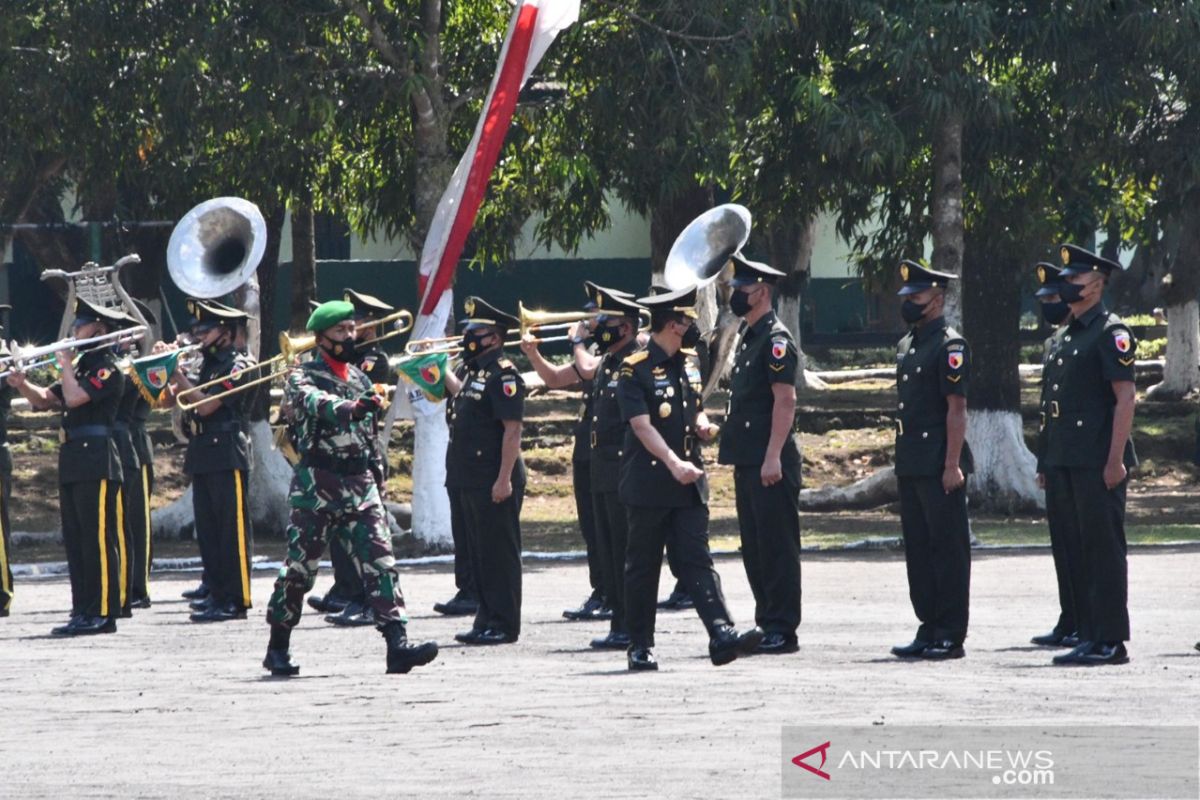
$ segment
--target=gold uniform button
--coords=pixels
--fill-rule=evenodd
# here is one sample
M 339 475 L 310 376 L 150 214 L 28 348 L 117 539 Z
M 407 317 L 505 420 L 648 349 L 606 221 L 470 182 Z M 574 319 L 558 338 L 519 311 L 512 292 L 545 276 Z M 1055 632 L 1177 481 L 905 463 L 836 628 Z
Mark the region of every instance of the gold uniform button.
M 1066 339 L 1064 340 L 1070 342 L 1072 337 L 1069 335 L 1067 335 L 1064 338 Z
M 904 402 L 900 402 L 897 407 L 901 410 L 903 410 L 905 406 Z
M 928 437 L 928 433 L 927 431 L 922 433 L 922 437 L 923 439 L 927 439 Z
M 1083 421 L 1078 419 L 1076 423 L 1077 427 L 1082 427 L 1083 423 Z
M 904 374 L 902 377 L 902 381 L 907 382 L 909 378 L 908 374 Z
M 1052 391 L 1058 391 L 1059 387 L 1059 385 L 1058 384 L 1054 384 L 1052 387 Z
M 746 421 L 745 423 L 745 427 L 748 428 L 752 427 L 751 426 L 751 422 L 750 421 Z
M 1062 358 L 1058 358 L 1057 361 L 1057 365 L 1061 365 L 1064 363 Z
M 916 369 L 916 373 L 921 373 L 922 369 L 922 367 L 918 366 Z
M 482 456 L 482 452 L 481 450 L 477 450 L 477 457 L 481 457 Z
M 652 459 L 650 463 L 651 463 L 651 466 L 657 466 L 657 460 Z
M 916 351 L 915 347 L 911 348 L 910 348 L 908 352 L 910 355 L 916 353 Z

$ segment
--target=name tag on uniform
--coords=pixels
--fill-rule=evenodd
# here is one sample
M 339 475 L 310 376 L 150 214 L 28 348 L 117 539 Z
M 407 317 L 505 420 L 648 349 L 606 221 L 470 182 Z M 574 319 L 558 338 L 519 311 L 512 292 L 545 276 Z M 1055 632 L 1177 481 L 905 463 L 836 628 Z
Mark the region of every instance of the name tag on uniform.
M 470 390 L 478 392 L 482 392 L 485 387 L 485 383 L 476 381 L 477 382 L 472 382 L 469 386 Z

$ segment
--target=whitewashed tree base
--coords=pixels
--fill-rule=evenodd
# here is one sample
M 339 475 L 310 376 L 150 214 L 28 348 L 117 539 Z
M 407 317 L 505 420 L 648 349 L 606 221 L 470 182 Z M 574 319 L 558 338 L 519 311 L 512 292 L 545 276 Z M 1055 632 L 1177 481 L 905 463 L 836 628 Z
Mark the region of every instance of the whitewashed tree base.
M 1045 508 L 1044 493 L 1036 486 L 1036 458 L 1024 441 L 1021 416 L 1017 412 L 971 410 L 969 414 L 967 436 L 974 458 L 975 471 L 968 481 L 969 496 L 973 507 L 1008 513 Z
M 828 486 L 817 489 L 803 489 L 800 493 L 800 509 L 804 511 L 818 511 L 864 509 L 875 508 L 899 500 L 898 483 L 892 467 L 886 467 L 847 486 L 841 487 Z
M 1180 306 L 1172 306 L 1167 309 L 1168 331 L 1163 378 L 1162 382 L 1151 387 L 1146 394 L 1146 400 L 1163 401 L 1180 400 L 1193 390 L 1200 389 L 1200 302 L 1192 301 Z
M 450 507 L 445 485 L 445 461 L 449 440 L 449 432 L 442 403 L 437 405 L 431 413 L 425 414 L 418 411 L 414 416 L 413 486 L 412 501 L 412 534 L 432 551 L 450 552 L 454 549 L 450 518 Z

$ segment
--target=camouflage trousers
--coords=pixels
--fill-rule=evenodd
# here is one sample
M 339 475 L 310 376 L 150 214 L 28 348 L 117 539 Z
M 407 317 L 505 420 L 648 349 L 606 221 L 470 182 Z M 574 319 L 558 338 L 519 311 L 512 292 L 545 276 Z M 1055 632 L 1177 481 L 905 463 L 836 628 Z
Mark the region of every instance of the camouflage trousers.
M 292 507 L 288 530 L 288 553 L 274 586 L 267 612 L 268 623 L 292 628 L 300 621 L 304 595 L 313 588 L 320 560 L 329 539 L 333 546 L 342 546 L 362 573 L 368 605 L 374 613 L 377 626 L 382 627 L 389 622 L 408 622 L 395 564 L 390 536 L 382 503 L 373 503 L 360 508 L 329 506 L 314 509 Z

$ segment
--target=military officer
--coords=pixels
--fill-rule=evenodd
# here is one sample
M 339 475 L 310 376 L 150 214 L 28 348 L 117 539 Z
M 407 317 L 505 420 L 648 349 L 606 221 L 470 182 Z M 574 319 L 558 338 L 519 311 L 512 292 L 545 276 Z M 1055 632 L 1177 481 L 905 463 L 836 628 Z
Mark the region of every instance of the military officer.
M 309 597 L 308 604 L 319 610 L 339 611 L 326 617 L 326 621 L 339 626 L 365 626 L 374 624 L 367 598 L 361 565 L 347 552 L 340 541 L 332 543 L 329 549 L 334 576 L 334 584 L 324 598 Z M 355 323 L 354 360 L 373 385 L 393 386 L 397 377 L 389 362 L 388 355 L 375 341 L 379 334 L 378 326 L 379 320 L 396 312 L 394 307 L 373 296 L 346 288 L 343 299 L 353 305 Z M 377 463 L 383 470 L 377 477 L 379 489 L 383 492 L 388 466 L 385 452 Z M 343 599 L 345 603 L 340 612 L 336 607 Z
M 135 609 L 149 608 L 151 604 L 148 588 L 152 557 L 151 501 L 154 484 L 153 445 L 145 427 L 151 412 L 150 400 L 137 391 L 138 399 L 134 405 L 129 431 L 139 469 L 139 473 L 131 477 L 127 472 L 124 476 L 127 500 L 125 509 L 127 522 L 132 529 L 133 549 L 130 556 L 133 567 L 130 589 L 130 606 Z M 156 316 L 144 303 L 135 299 L 134 303 L 150 326 L 156 327 L 158 323 Z
M 345 300 L 324 303 L 311 314 L 306 327 L 316 335 L 317 354 L 287 376 L 284 413 L 294 446 L 301 457 L 291 484 L 288 555 L 276 581 L 266 617 L 271 626 L 269 646 L 262 666 L 274 675 L 291 676 L 300 671 L 290 654 L 290 634 L 302 615 L 302 596 L 312 588 L 327 537 L 332 536 L 361 564 L 373 620 L 386 641 L 386 670 L 388 674 L 406 673 L 437 658 L 437 643 L 412 644 L 407 640 L 407 619 L 379 485 L 383 455 L 378 446 L 377 429 L 386 401 L 376 393 L 370 378 L 356 365 L 354 306 Z
M 185 454 L 184 472 L 192 477 L 195 530 L 210 594 L 206 600 L 192 604 L 196 611 L 190 617 L 193 622 L 218 622 L 244 618 L 251 604 L 250 567 L 253 551 L 253 535 L 246 498 L 251 456 L 247 431 L 250 396 L 245 392 L 238 392 L 219 399 L 205 399 L 188 414 L 193 432 Z M 190 334 L 202 347 L 203 359 L 195 381 L 177 368 L 172 377 L 172 392 L 190 403 L 235 389 L 246 379 L 255 361 L 246 353 L 234 348 L 239 326 L 248 318 L 244 312 L 213 301 L 191 298 L 186 303 L 194 320 Z M 214 380 L 218 383 L 203 392 L 191 391 L 195 386 Z
M 1058 294 L 1069 306 L 1072 320 L 1056 334 L 1056 355 L 1045 381 L 1050 384 L 1050 407 L 1046 422 L 1046 443 L 1042 461 L 1048 489 L 1047 503 L 1062 522 L 1080 644 L 1069 652 L 1052 658 L 1057 665 L 1110 665 L 1129 661 L 1125 643 L 1131 637 L 1127 606 L 1127 569 L 1124 518 L 1129 469 L 1136 465 L 1131 433 L 1135 402 L 1134 366 L 1137 340 L 1118 316 L 1107 311 L 1101 298 L 1110 274 L 1122 266 L 1076 246 L 1067 244 L 1059 251 L 1064 265 Z
M 72 357 L 67 349 L 56 353 L 62 378 L 47 389 L 30 383 L 22 372 L 16 372 L 7 379 L 36 410 L 61 409 L 63 413 L 59 458 L 60 508 L 72 594 L 72 614 L 68 623 L 52 630 L 53 635 L 72 636 L 115 632 L 122 603 L 124 546 L 118 512 L 118 492 L 122 478 L 121 465 L 112 429 L 125 381 L 116 365 L 115 346 L 102 344 Z M 135 323 L 123 312 L 76 299 L 72 337 L 81 340 L 103 335 Z
M 710 636 L 709 655 L 714 665 L 722 665 L 754 652 L 764 635 L 757 627 L 739 635 L 728 612 L 708 547 L 708 492 L 699 443 L 713 440 L 718 429 L 708 421 L 701 406 L 699 375 L 690 376 L 685 365 L 686 352 L 700 339 L 697 323 L 695 287 L 638 299 L 651 313 L 651 336 L 645 348 L 623 359 L 616 388 L 622 419 L 629 424 L 621 449 L 618 497 L 627 510 L 628 531 L 625 590 L 626 617 L 630 642 L 627 658 L 629 670 L 656 670 L 658 665 L 653 653 L 657 590 L 665 546 L 675 549 L 674 560 Z
M 947 324 L 943 314 L 945 292 L 954 275 L 932 270 L 907 259 L 900 264 L 902 317 L 913 328 L 899 343 L 897 358 L 898 401 L 895 468 L 900 493 L 902 525 L 910 598 L 920 624 L 913 643 L 891 648 L 897 658 L 961 659 L 968 621 L 970 565 L 970 540 L 965 483 L 973 462 L 965 439 L 970 353 L 966 340 Z
M 1047 476 L 1044 462 L 1047 437 L 1046 421 L 1051 411 L 1055 366 L 1060 342 L 1055 332 L 1044 341 L 1039 430 L 1037 441 L 1037 471 L 1038 485 L 1045 490 L 1047 498 L 1047 521 L 1058 590 L 1060 614 L 1051 632 L 1032 637 L 1031 642 L 1039 646 L 1075 648 L 1079 643 L 1077 634 L 1076 603 L 1067 560 L 1064 521 L 1061 517 L 1062 503 L 1050 502 L 1049 498 L 1057 498 L 1064 488 L 1055 479 L 1059 477 L 1055 472 Z M 1038 288 L 1035 294 L 1039 302 L 1042 315 L 1047 324 L 1056 329 L 1070 318 L 1070 307 L 1060 298 L 1061 269 L 1050 262 L 1040 262 L 1035 267 Z
M 731 377 L 729 406 L 719 450 L 719 463 L 733 465 L 737 512 L 743 562 L 755 600 L 755 623 L 766 632 L 757 652 L 771 655 L 798 651 L 797 630 L 801 617 L 800 535 L 799 515 L 800 455 L 792 434 L 796 404 L 795 385 L 799 354 L 789 330 L 775 316 L 772 305 L 774 285 L 785 274 L 769 266 L 734 255 L 729 309 L 744 320 Z
M 8 444 L 7 429 L 13 389 L 8 383 L 0 383 L 0 617 L 9 617 L 13 596 L 13 585 L 10 558 L 9 506 L 11 497 L 12 459 Z M 0 326 L 0 334 L 4 333 L 7 328 L 7 313 L 12 309 L 7 305 L 0 305 L 0 318 L 5 323 Z M 10 355 L 6 341 L 0 336 L 0 357 Z
M 473 645 L 490 645 L 516 642 L 520 636 L 522 585 L 520 514 L 527 474 L 520 453 L 525 387 L 516 366 L 502 354 L 507 331 L 519 327 L 519 319 L 500 311 L 479 298 L 471 297 L 463 304 L 467 318 L 461 346 L 466 373 L 447 375 L 446 388 L 452 399 L 446 485 L 450 498 L 452 515 L 456 516 L 467 539 L 473 585 L 477 591 L 478 607 L 472 628 L 455 636 L 456 641 Z

